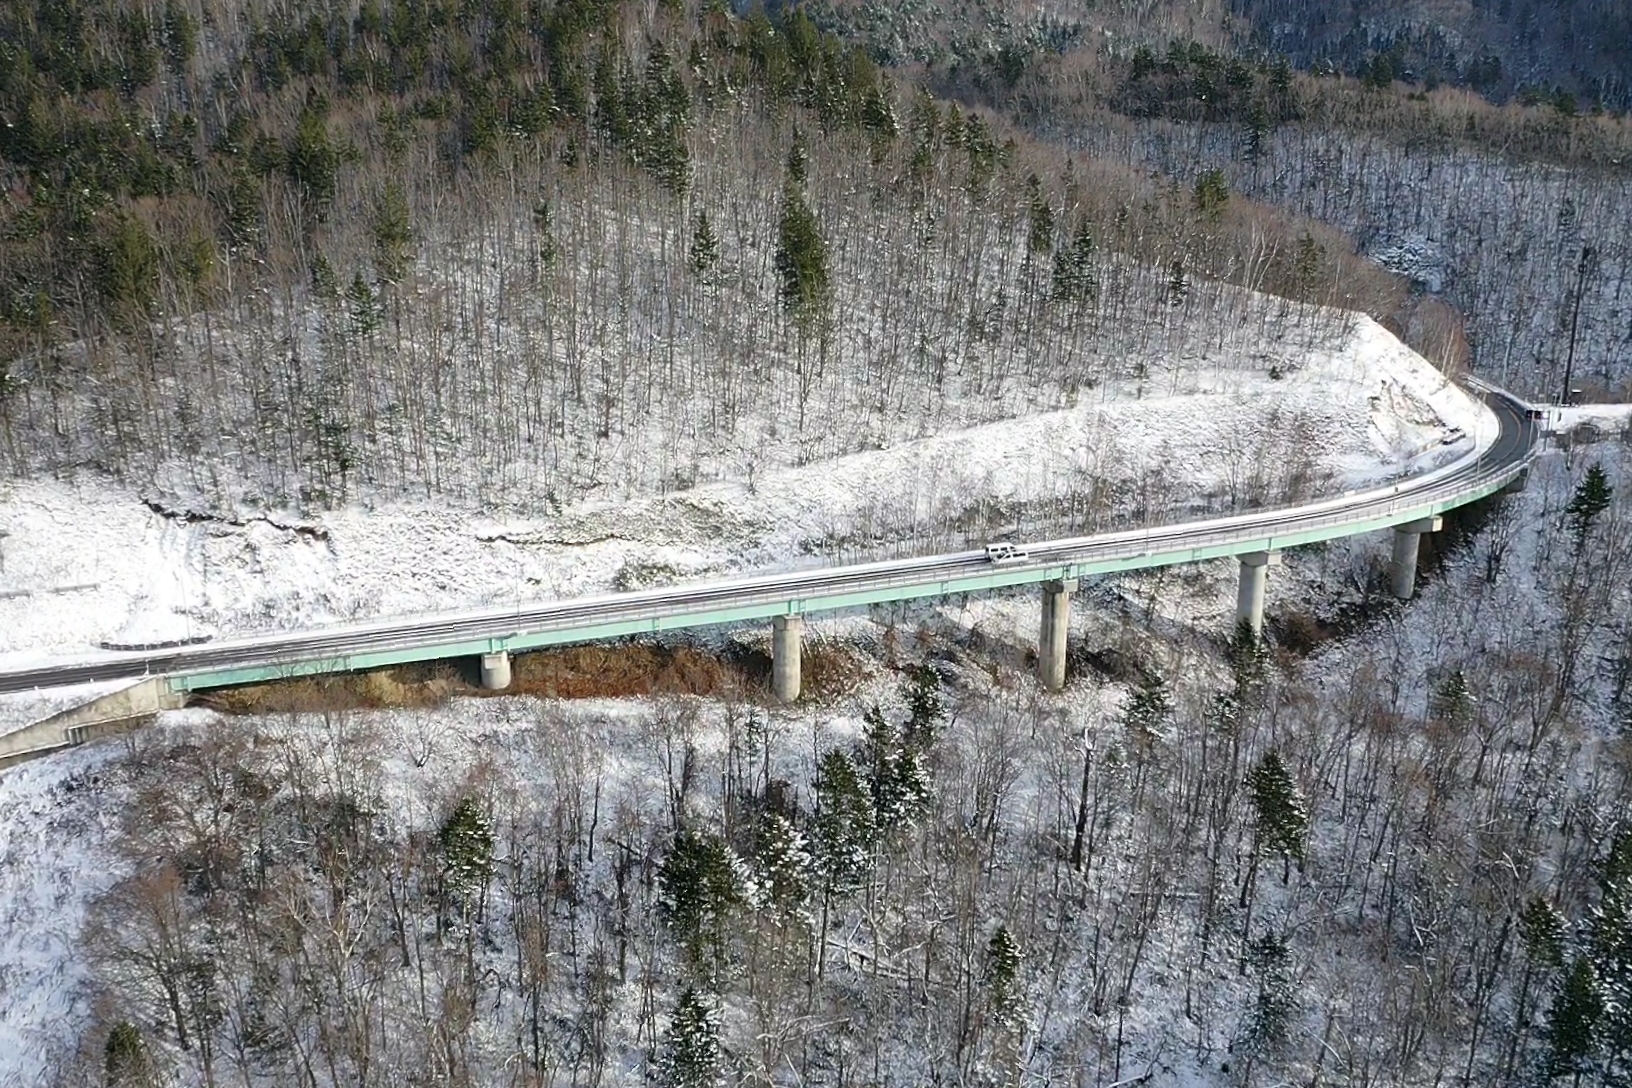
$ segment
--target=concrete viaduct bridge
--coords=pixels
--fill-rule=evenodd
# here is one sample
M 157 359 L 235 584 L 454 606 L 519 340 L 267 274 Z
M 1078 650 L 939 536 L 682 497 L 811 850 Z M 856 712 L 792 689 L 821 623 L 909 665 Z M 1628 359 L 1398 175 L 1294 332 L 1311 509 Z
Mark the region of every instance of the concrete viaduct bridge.
M 1261 631 L 1267 574 L 1288 547 L 1385 529 L 1393 530 L 1391 589 L 1401 599 L 1413 596 L 1420 536 L 1439 529 L 1444 512 L 1521 485 L 1535 451 L 1537 428 L 1532 409 L 1506 394 L 1485 388 L 1496 437 L 1454 464 L 1396 484 L 1299 506 L 1143 529 L 1029 544 L 1010 553 L 982 550 L 516 606 L 444 613 L 220 640 L 201 645 L 145 652 L 109 653 L 0 673 L 0 693 L 108 680 L 132 682 L 113 695 L 101 720 L 181 705 L 190 692 L 306 675 L 354 671 L 423 660 L 468 656 L 480 658 L 482 686 L 499 691 L 511 685 L 511 654 L 555 645 L 765 619 L 772 623 L 773 690 L 778 699 L 789 703 L 799 695 L 802 629 L 806 614 L 894 601 L 1039 584 L 1042 597 L 1039 678 L 1051 691 L 1063 687 L 1069 599 L 1083 577 L 1232 556 L 1241 562 L 1236 618 Z M 0 762 L 74 743 L 83 738 L 87 714 L 70 710 L 0 737 Z

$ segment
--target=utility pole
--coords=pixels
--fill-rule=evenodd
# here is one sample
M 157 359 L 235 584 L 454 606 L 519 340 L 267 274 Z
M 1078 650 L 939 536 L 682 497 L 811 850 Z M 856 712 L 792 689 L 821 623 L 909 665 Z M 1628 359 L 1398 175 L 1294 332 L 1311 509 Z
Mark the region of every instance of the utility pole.
M 1596 257 L 1594 247 L 1584 246 L 1581 251 L 1572 311 L 1566 367 L 1559 404 L 1569 405 L 1573 373 L 1573 367 L 1579 316 L 1584 294 L 1584 282 Z

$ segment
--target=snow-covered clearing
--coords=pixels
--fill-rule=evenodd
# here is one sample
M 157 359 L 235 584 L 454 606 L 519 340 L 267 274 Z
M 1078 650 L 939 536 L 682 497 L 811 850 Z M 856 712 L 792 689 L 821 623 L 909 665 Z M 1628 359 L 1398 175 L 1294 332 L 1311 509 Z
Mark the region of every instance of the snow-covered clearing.
M 239 513 L 228 519 L 191 517 L 184 499 L 131 494 L 100 480 L 13 482 L 0 495 L 0 659 L 17 665 L 36 657 L 472 605 L 542 599 L 872 557 L 941 551 L 977 544 L 991 526 L 1022 539 L 1332 493 L 1438 465 L 1469 450 L 1482 413 L 1464 393 L 1370 319 L 1356 318 L 1332 348 L 1304 355 L 1267 348 L 1257 360 L 1180 359 L 1139 382 L 1107 382 L 1070 407 L 929 437 L 888 448 L 617 503 L 584 500 L 556 514 L 463 507 L 446 501 L 356 505 L 312 516 Z

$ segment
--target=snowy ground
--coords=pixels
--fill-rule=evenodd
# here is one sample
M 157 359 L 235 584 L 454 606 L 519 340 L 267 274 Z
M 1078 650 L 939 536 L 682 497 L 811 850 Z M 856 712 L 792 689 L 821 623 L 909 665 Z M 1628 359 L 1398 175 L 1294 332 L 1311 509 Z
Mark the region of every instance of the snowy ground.
M 116 851 L 120 823 L 132 802 L 124 761 L 130 754 L 199 736 L 225 723 L 214 711 L 166 711 L 153 726 L 126 740 L 107 740 L 0 774 L 0 1086 L 50 1084 L 56 1064 L 72 1051 L 93 1015 L 92 970 L 81 932 L 96 900 L 129 870 Z M 569 702 L 502 698 L 454 701 L 439 709 L 360 712 L 340 726 L 352 737 L 365 736 L 378 766 L 349 768 L 380 791 L 394 825 L 432 830 L 457 799 L 495 770 L 517 784 L 517 796 L 545 797 L 566 766 L 607 798 L 633 798 L 660 805 L 669 787 L 660 735 L 678 715 L 705 762 L 718 759 L 724 745 L 725 704 L 700 700 L 588 700 Z M 1014 596 L 881 606 L 869 616 L 840 616 L 813 623 L 812 635 L 878 643 L 886 626 L 928 627 L 955 638 L 979 628 L 984 656 L 1009 666 L 993 673 L 997 701 L 1035 715 L 1038 689 L 1009 683 L 1035 623 L 1034 602 Z M 856 742 L 866 705 L 898 699 L 898 676 L 881 672 L 836 706 L 803 706 L 774 712 L 768 724 L 778 754 L 774 774 L 807 785 L 814 774 L 814 752 Z M 1125 689 L 1098 681 L 1075 684 L 1059 697 L 1043 696 L 1048 715 L 1061 721 L 1110 721 Z M 270 738 L 292 733 L 318 748 L 335 741 L 333 720 L 281 716 L 225 722 Z M 1141 1006 L 1129 1019 L 1130 1038 L 1160 1039 L 1180 1029 L 1178 1008 Z M 612 1075 L 615 1084 L 639 1084 L 643 1069 L 637 1055 Z M 1087 605 L 1074 618 L 1079 633 L 1105 621 L 1110 613 Z M 1028 811 L 1040 782 L 1028 781 L 1012 801 L 1014 812 Z M 1140 1066 L 1155 1055 L 1130 1042 Z
M 1129 388 L 1101 388 L 1076 406 L 730 483 L 615 506 L 584 504 L 548 518 L 409 504 L 347 509 L 313 519 L 247 516 L 233 522 L 176 518 L 177 504 L 95 483 L 18 482 L 0 491 L 0 658 L 7 664 L 122 645 L 521 598 L 545 598 L 846 558 L 871 546 L 910 550 L 924 538 L 938 544 L 963 512 L 982 502 L 1021 509 L 1058 499 L 1085 477 L 1133 485 L 1157 471 L 1180 484 L 1169 502 L 1179 510 L 1219 504 L 1267 461 L 1307 456 L 1330 492 L 1437 466 L 1468 451 L 1481 416 L 1472 402 L 1375 324 L 1361 319 L 1342 347 L 1286 373 L 1186 366 Z M 117 742 L 106 742 L 0 775 L 0 1084 L 33 1084 L 77 1035 L 90 1012 L 78 936 L 87 905 L 119 875 L 108 846 L 120 808 Z M 432 720 L 412 712 L 380 716 L 380 727 L 403 734 L 397 751 L 430 750 L 423 765 L 404 756 L 387 776 L 406 816 L 423 821 L 478 754 L 535 718 L 537 705 L 523 699 L 458 703 Z M 840 617 L 817 624 L 817 633 L 877 634 L 879 622 L 977 628 L 1020 660 L 1034 635 L 1035 603 L 1019 594 L 880 608 L 870 617 Z M 1170 625 L 1218 624 L 1232 607 L 1235 565 L 1221 561 L 1126 579 L 1118 592 L 1147 600 L 1151 618 Z M 1062 696 L 1063 715 L 1103 717 L 1120 690 L 1088 684 Z M 565 711 L 607 727 L 649 713 L 649 705 L 596 703 Z M 841 733 L 856 724 L 853 706 L 788 728 Z M 1076 628 L 1112 622 L 1085 591 Z M 1279 584 L 1344 575 L 1345 553 L 1331 572 L 1276 577 Z M 164 716 L 177 729 L 206 724 L 196 711 Z M 33 718 L 54 708 L 19 704 L 9 710 Z
M 37 1084 L 91 1016 L 88 968 L 76 937 L 90 904 L 120 873 L 110 846 L 125 799 L 119 765 L 125 743 L 110 740 L 0 775 L 0 1031 L 0 1084 Z M 359 714 L 357 727 L 377 732 L 383 761 L 378 781 L 398 820 L 415 827 L 431 827 L 479 766 L 495 764 L 536 785 L 555 773 L 551 748 L 604 779 L 609 797 L 618 783 L 635 795 L 662 797 L 662 766 L 652 725 L 684 703 L 697 713 L 695 738 L 708 759 L 725 707 L 705 700 L 544 702 L 524 699 L 461 700 L 437 710 Z M 883 605 L 869 612 L 816 621 L 813 633 L 879 646 L 887 626 L 911 632 L 927 625 L 948 640 L 973 645 L 968 632 L 980 632 L 978 661 L 993 663 L 992 683 L 1031 718 L 1066 723 L 1109 722 L 1127 689 L 1083 673 L 1057 698 L 1015 679 L 1035 635 L 1036 603 L 1030 593 Z M 1186 629 L 1217 632 L 1232 606 L 1236 566 L 1228 560 L 1131 575 L 1085 586 L 1073 610 L 1073 643 L 1100 650 L 1131 636 L 1157 655 L 1181 653 Z M 1424 579 L 1422 601 L 1391 614 L 1353 644 L 1333 643 L 1308 663 L 1309 676 L 1343 680 L 1347 660 L 1378 654 L 1400 640 L 1418 648 L 1412 660 L 1434 660 L 1445 622 L 1484 560 L 1479 551 L 1454 554 L 1443 573 Z M 1293 552 L 1271 578 L 1271 611 L 1322 608 L 1355 595 L 1366 570 L 1386 559 L 1386 541 L 1375 534 Z M 812 751 L 853 738 L 866 701 L 893 697 L 894 677 L 880 674 L 838 705 L 777 711 L 772 726 L 785 740 L 777 774 L 808 783 Z M 1177 1003 L 1151 999 L 1130 1010 L 1128 1071 L 1155 1063 L 1164 1084 L 1223 1084 L 1215 1069 L 1199 1067 L 1184 1046 L 1162 1047 L 1151 1041 L 1185 1038 L 1192 1031 Z M 1510 567 L 1527 586 L 1549 518 L 1573 486 L 1562 454 L 1543 458 L 1516 514 Z M 160 725 L 135 739 L 138 748 L 215 724 L 214 714 L 198 710 L 163 714 Z M 1188 948 L 1176 939 L 1161 944 L 1150 965 L 1154 995 Z M 1454 642 L 1477 654 L 1481 624 L 1457 622 Z M 1215 993 L 1238 1000 L 1241 981 L 1228 964 Z M 1534 608 L 1534 588 L 1503 604 L 1509 610 Z M 306 728 L 290 718 L 259 723 L 268 732 Z M 548 745 L 538 745 L 539 729 L 547 723 Z M 1011 808 L 1026 811 L 1026 798 L 1017 795 Z
M 0 777 L 0 1084 L 21 1086 L 43 1083 L 45 1073 L 75 1038 L 91 1012 L 81 931 L 89 905 L 124 873 L 111 845 L 125 804 L 118 764 L 122 751 L 116 742 L 79 748 L 46 761 L 11 768 Z
M 1271 370 L 1184 360 L 1136 385 L 1104 385 L 1073 406 L 727 483 L 615 505 L 584 502 L 550 518 L 413 503 L 351 507 L 313 518 L 247 515 L 231 520 L 192 518 L 181 499 L 130 494 L 101 481 L 11 483 L 0 490 L 0 662 L 15 666 L 43 657 L 486 603 L 557 598 L 742 572 L 965 547 L 993 528 L 1023 538 L 1064 527 L 1094 489 L 1125 516 L 1137 505 L 1184 516 L 1237 503 L 1305 461 L 1304 484 L 1315 492 L 1336 492 L 1443 463 L 1469 450 L 1481 413 L 1464 394 L 1370 319 L 1360 318 L 1335 348 Z
M 1632 404 L 1592 404 L 1567 407 L 1551 408 L 1546 411 L 1545 424 L 1549 431 L 1571 432 L 1586 424 L 1606 435 L 1620 435 L 1632 427 Z

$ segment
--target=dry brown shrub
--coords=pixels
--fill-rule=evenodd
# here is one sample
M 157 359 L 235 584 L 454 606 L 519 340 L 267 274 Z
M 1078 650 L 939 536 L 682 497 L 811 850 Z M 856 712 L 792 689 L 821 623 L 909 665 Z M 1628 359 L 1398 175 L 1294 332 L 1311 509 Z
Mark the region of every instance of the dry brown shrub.
M 804 693 L 821 700 L 834 698 L 851 693 L 872 671 L 866 656 L 853 646 L 837 639 L 806 639 L 802 659 L 802 676 Z
M 352 709 L 435 706 L 454 696 L 524 695 L 562 699 L 647 697 L 657 695 L 685 695 L 756 700 L 768 697 L 770 658 L 764 647 L 732 642 L 722 653 L 687 643 L 627 642 L 561 647 L 514 656 L 512 686 L 500 693 L 480 688 L 473 661 L 459 659 L 418 663 L 351 674 L 294 678 L 200 693 L 193 702 L 230 714 L 305 713 Z M 840 641 L 807 638 L 803 656 L 804 690 L 820 699 L 846 694 L 867 674 L 863 654 Z
M 1279 614 L 1272 620 L 1271 627 L 1277 645 L 1280 650 L 1295 656 L 1307 656 L 1327 641 L 1340 634 L 1339 627 L 1325 622 L 1310 612 L 1298 611 Z
M 579 645 L 519 655 L 513 661 L 513 684 L 505 694 L 527 694 L 551 698 L 621 698 L 657 695 L 743 696 L 753 685 L 742 669 L 725 658 L 695 646 L 641 642 Z

